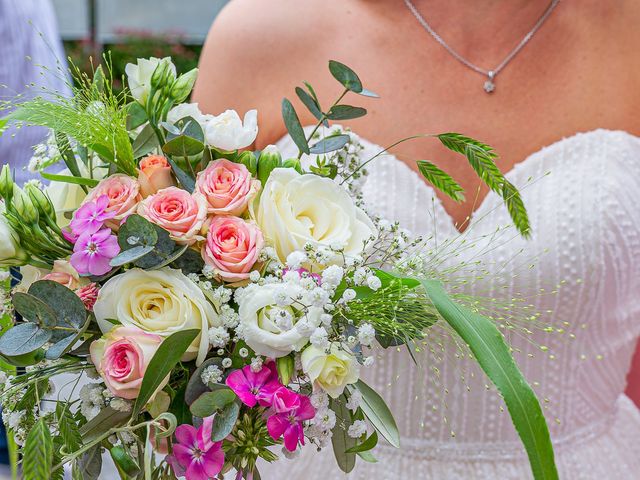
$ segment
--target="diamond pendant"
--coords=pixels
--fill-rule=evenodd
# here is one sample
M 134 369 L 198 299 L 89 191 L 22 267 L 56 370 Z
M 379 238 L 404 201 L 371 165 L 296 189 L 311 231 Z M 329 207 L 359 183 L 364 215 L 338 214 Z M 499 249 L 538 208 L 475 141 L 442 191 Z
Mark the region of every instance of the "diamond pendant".
M 495 72 L 493 71 L 488 71 L 487 73 L 488 79 L 489 80 L 485 81 L 483 87 L 486 93 L 490 94 L 491 93 L 495 90 L 495 82 L 494 84 Z

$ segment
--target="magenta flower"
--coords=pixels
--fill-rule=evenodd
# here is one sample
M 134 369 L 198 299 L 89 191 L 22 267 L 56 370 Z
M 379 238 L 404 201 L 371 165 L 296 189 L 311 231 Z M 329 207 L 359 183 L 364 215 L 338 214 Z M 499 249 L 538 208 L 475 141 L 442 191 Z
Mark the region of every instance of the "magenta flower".
M 253 372 L 250 365 L 245 366 L 240 370 L 233 371 L 226 379 L 226 383 L 236 394 L 244 404 L 250 407 L 254 407 L 258 403 L 262 406 L 270 406 L 273 393 L 283 386 L 279 383 L 274 361 L 262 367 L 259 372 Z
M 221 471 L 224 464 L 224 453 L 221 447 L 222 442 L 212 442 L 211 439 L 214 416 L 204 418 L 202 426 L 197 429 L 191 425 L 185 424 L 178 426 L 175 432 L 177 442 L 173 444 L 173 453 L 166 457 L 176 476 L 184 476 L 188 480 L 208 480 L 214 477 Z
M 315 416 L 315 411 L 308 397 L 298 394 L 284 387 L 282 387 L 273 394 L 272 399 L 272 414 L 267 421 L 267 428 L 269 433 L 274 440 L 277 440 L 284 435 L 284 444 L 288 451 L 295 451 L 299 442 L 300 444 L 304 445 L 304 440 L 303 421 L 311 419 Z
M 74 253 L 71 255 L 70 262 L 79 274 L 84 275 L 103 275 L 111 270 L 110 260 L 116 256 L 120 251 L 116 236 L 112 234 L 110 229 L 105 228 L 93 233 L 85 233 L 79 236 L 74 246 Z
M 105 221 L 114 217 L 116 213 L 106 211 L 109 205 L 109 197 L 106 195 L 100 195 L 95 201 L 91 201 L 84 204 L 75 212 L 74 217 L 70 224 L 71 229 L 74 234 L 79 235 L 87 233 L 94 233 L 101 229 Z

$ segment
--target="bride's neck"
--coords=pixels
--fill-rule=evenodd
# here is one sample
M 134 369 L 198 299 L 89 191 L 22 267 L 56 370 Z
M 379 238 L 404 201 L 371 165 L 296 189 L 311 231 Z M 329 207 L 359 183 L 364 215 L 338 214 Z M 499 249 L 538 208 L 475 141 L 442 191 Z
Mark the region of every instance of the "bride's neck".
M 464 55 L 471 54 L 480 50 L 487 53 L 494 51 L 504 52 L 504 45 L 508 46 L 518 42 L 532 27 L 552 1 L 550 0 L 411 0 L 421 14 L 436 32 L 442 36 L 448 44 Z

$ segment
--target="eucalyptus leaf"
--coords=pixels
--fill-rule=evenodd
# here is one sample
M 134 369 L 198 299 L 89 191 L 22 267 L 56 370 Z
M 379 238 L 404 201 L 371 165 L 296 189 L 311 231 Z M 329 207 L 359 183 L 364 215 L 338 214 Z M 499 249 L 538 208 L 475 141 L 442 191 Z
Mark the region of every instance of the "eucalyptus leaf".
M 200 253 L 192 249 L 187 249 L 182 255 L 172 262 L 171 266 L 174 268 L 180 269 L 185 275 L 191 273 L 200 273 L 204 267 L 204 261 Z
M 37 325 L 42 328 L 53 328 L 57 323 L 57 315 L 53 308 L 48 305 L 45 301 L 28 293 L 18 292 L 12 296 L 12 302 L 15 309 L 24 319 Z
M 174 255 L 174 251 L 176 244 L 170 237 L 168 232 L 157 225 L 153 225 L 157 235 L 157 241 L 152 251 L 135 262 L 136 266 L 145 269 L 150 269 L 159 268 L 171 262 Z
M 140 259 L 154 250 L 154 245 L 150 245 L 144 246 L 140 245 L 126 250 L 122 250 L 117 256 L 111 259 L 109 263 L 111 267 L 116 267 L 124 265 L 129 263 L 133 263 Z
M 9 356 L 0 355 L 0 360 L 10 365 L 18 367 L 25 367 L 37 364 L 45 357 L 45 352 L 41 347 L 33 351 L 22 355 L 18 355 L 9 357 Z
M 56 323 L 58 327 L 71 328 L 77 331 L 85 324 L 87 317 L 87 311 L 83 301 L 71 290 L 62 284 L 49 280 L 41 280 L 33 283 L 29 288 L 28 293 L 47 303 L 50 308 L 55 312 L 57 319 Z M 69 332 L 59 331 L 60 335 L 65 336 L 69 335 Z M 58 337 L 54 332 L 54 339 Z
M 358 118 L 366 115 L 368 111 L 364 108 L 360 107 L 356 107 L 348 105 L 334 105 L 331 109 L 326 115 L 328 119 L 335 120 L 345 120 Z
M 205 143 L 205 137 L 204 132 L 199 122 L 191 116 L 180 118 L 175 124 L 180 130 L 180 134 L 196 140 L 201 143 Z
M 179 259 L 186 251 L 190 247 L 187 245 L 183 245 L 172 253 L 159 263 L 152 266 L 147 269 L 154 270 L 162 268 Z
M 454 302 L 449 296 L 440 281 L 434 280 L 421 280 L 421 283 L 435 307 L 444 319 L 469 347 L 481 367 L 500 392 L 506 404 L 513 423 L 527 451 L 533 475 L 536 480 L 557 480 L 558 476 L 554 458 L 554 453 L 546 421 L 541 407 L 535 394 L 518 367 L 503 336 L 494 322 Z
M 163 152 L 170 155 L 184 157 L 193 156 L 202 153 L 205 148 L 204 143 L 185 135 L 181 135 L 174 138 L 165 143 L 162 148 Z
M 149 363 L 143 378 L 139 394 L 134 405 L 132 415 L 130 416 L 136 417 L 142 410 L 149 400 L 154 394 L 165 378 L 169 375 L 191 343 L 201 332 L 196 329 L 189 329 L 176 332 L 164 339 Z
M 292 104 L 288 99 L 284 98 L 282 101 L 282 114 L 285 125 L 289 134 L 296 145 L 301 152 L 308 154 L 310 153 L 309 147 L 304 130 L 301 124 L 297 114 Z
M 197 417 L 204 418 L 208 417 L 221 410 L 236 399 L 235 393 L 231 389 L 227 388 L 204 393 L 193 402 L 190 407 L 190 410 L 193 415 Z
M 129 104 L 127 108 L 127 118 L 126 122 L 127 130 L 131 131 L 134 130 L 148 121 L 147 113 L 142 105 L 134 101 Z
M 134 158 L 139 158 L 148 154 L 158 147 L 159 147 L 158 139 L 151 124 L 147 124 L 135 139 L 132 146 Z
M 370 90 L 366 89 L 363 88 L 362 91 L 358 92 L 357 93 L 363 96 L 374 98 L 380 98 L 380 96 L 376 93 Z
M 394 418 L 390 410 L 380 395 L 374 390 L 361 380 L 355 384 L 355 388 L 362 394 L 362 401 L 360 407 L 369 421 L 380 434 L 394 447 L 400 448 L 400 435 Z
M 205 360 L 194 372 L 191 376 L 185 390 L 184 399 L 187 405 L 191 405 L 204 393 L 211 390 L 208 385 L 206 385 L 202 382 L 201 373 L 208 367 L 214 365 L 222 368 L 222 360 L 216 356 Z
M 310 153 L 315 154 L 325 154 L 343 148 L 350 140 L 349 135 L 341 134 L 339 135 L 335 135 L 323 138 L 315 144 L 310 148 Z
M 155 246 L 158 241 L 158 234 L 152 223 L 139 215 L 133 214 L 126 219 L 125 223 L 121 225 L 118 234 L 118 243 L 122 250 L 132 249 L 137 246 Z
M 50 340 L 53 332 L 49 329 L 40 328 L 36 323 L 27 322 L 16 325 L 4 333 L 0 339 L 0 354 L 11 357 L 15 356 L 24 355 L 37 350 Z
M 216 415 L 212 430 L 211 440 L 214 442 L 218 442 L 224 440 L 232 431 L 237 421 L 240 410 L 240 405 L 235 401 L 224 406 L 220 412 Z
M 60 340 L 53 345 L 47 349 L 46 356 L 47 360 L 54 360 L 60 357 L 66 353 L 74 344 L 77 341 L 78 337 L 77 335 L 70 335 Z
M 184 189 L 191 193 L 195 190 L 195 180 L 188 174 L 184 170 L 179 167 L 173 159 L 167 158 L 168 162 L 171 166 L 174 174 Z
M 347 66 L 337 61 L 331 60 L 329 63 L 329 69 L 334 78 L 340 82 L 347 89 L 356 93 L 362 92 L 363 88 L 361 81 L 355 72 Z
M 323 116 L 320 106 L 313 97 L 300 87 L 296 87 L 295 91 L 297 95 L 302 102 L 307 108 L 310 112 L 317 120 L 322 120 Z

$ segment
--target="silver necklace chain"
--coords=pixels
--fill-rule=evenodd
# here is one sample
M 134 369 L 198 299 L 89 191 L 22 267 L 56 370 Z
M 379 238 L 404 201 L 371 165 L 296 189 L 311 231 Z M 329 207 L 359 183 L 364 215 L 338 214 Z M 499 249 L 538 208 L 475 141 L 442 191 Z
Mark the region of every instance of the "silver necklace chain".
M 493 69 L 489 70 L 479 67 L 464 57 L 446 43 L 442 37 L 432 28 L 410 0 L 404 0 L 407 7 L 426 31 L 443 47 L 456 59 L 465 66 L 487 78 L 483 86 L 485 92 L 492 93 L 496 88 L 495 83 L 496 77 L 526 45 L 540 28 L 561 0 L 552 0 L 533 27 L 507 56 Z

